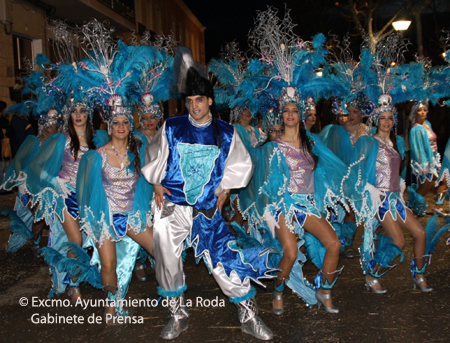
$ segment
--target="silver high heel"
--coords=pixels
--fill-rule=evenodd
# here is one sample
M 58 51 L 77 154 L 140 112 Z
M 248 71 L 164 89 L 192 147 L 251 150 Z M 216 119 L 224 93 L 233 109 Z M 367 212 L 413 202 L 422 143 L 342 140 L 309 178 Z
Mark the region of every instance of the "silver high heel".
M 387 291 L 387 289 L 385 288 L 378 289 L 374 288 L 375 285 L 380 283 L 378 279 L 368 280 L 365 276 L 365 284 L 366 288 L 376 294 L 385 294 Z
M 276 315 L 282 315 L 284 312 L 284 304 L 283 307 L 279 308 L 275 308 L 275 307 L 272 308 L 272 312 Z M 272 295 L 272 300 L 279 300 L 283 301 L 283 294 L 278 294 L 274 291 Z
M 72 299 L 72 295 L 79 293 L 81 295 L 80 288 L 76 287 L 70 287 L 67 294 L 70 298 L 71 303 L 74 305 L 77 303 L 78 299 L 81 299 L 81 297 L 77 299 L 76 300 Z
M 315 296 L 318 302 L 318 306 L 320 309 L 320 305 L 323 305 L 325 309 L 328 313 L 334 314 L 338 314 L 339 313 L 339 309 L 335 307 L 329 307 L 325 304 L 324 300 L 332 299 L 331 298 L 331 293 L 325 294 L 322 293 L 318 291 L 315 294 Z
M 450 216 L 444 212 L 443 209 L 439 208 L 440 209 L 434 208 L 433 211 L 434 214 L 436 214 L 441 217 L 445 217 L 443 218 Z
M 346 248 L 346 249 L 344 254 L 347 259 L 351 259 L 355 258 L 355 254 L 353 248 L 350 247 Z
M 426 286 L 426 287 L 421 285 L 422 281 L 423 282 L 427 280 L 423 277 L 421 277 L 418 279 L 413 276 L 412 279 L 413 285 L 413 289 L 415 289 L 418 287 L 420 288 L 421 292 L 429 292 L 433 291 L 433 288 L 431 287 Z
M 135 269 L 134 267 L 136 277 L 139 282 L 145 282 L 147 279 L 146 274 L 141 275 L 136 272 L 139 270 L 145 270 L 144 265 L 141 265 L 137 266 L 136 264 Z

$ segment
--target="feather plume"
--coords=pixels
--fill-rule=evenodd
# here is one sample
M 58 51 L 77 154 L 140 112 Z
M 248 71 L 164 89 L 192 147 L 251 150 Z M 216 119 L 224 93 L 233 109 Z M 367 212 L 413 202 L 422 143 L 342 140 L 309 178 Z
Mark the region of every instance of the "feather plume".
M 400 261 L 401 263 L 404 258 L 404 254 L 398 246 L 393 243 L 393 239 L 385 236 L 381 234 L 378 238 L 378 242 L 375 253 L 374 260 L 377 265 L 381 265 L 384 268 L 389 267 L 392 262 L 397 256 L 401 256 Z
M 31 231 L 20 218 L 16 213 L 10 210 L 2 210 L 1 214 L 10 218 L 9 226 L 11 233 L 7 246 L 5 250 L 6 252 L 13 253 L 23 246 L 29 239 L 33 238 L 33 235 Z

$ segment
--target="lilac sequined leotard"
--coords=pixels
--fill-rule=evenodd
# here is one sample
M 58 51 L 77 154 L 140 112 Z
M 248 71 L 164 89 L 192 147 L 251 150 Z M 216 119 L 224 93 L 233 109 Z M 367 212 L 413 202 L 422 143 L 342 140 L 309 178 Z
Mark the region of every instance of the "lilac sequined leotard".
M 288 188 L 289 192 L 297 194 L 307 194 L 314 193 L 315 190 L 314 185 L 314 161 L 308 151 L 302 148 L 297 148 L 290 145 L 279 138 L 273 141 L 277 144 L 284 156 L 290 172 L 290 182 Z
M 133 210 L 133 203 L 135 191 L 135 185 L 139 176 L 134 171 L 130 171 L 128 167 L 121 168 L 115 167 L 110 164 L 107 158 L 105 146 L 102 146 L 96 150 L 102 157 L 102 179 L 109 207 L 111 213 L 125 213 Z
M 379 137 L 375 135 L 374 138 L 378 141 L 379 145 L 378 153 L 376 163 L 376 188 L 383 191 L 390 192 L 400 192 L 399 174 L 401 162 L 401 157 L 399 153 L 389 144 L 393 144 L 390 142 L 385 142 Z
M 63 162 L 61 170 L 58 176 L 63 179 L 65 183 L 69 184 L 71 187 L 76 188 L 76 182 L 79 163 L 81 159 L 85 152 L 86 152 L 90 149 L 85 146 L 80 146 L 78 153 L 77 160 L 75 161 L 74 157 L 70 148 L 71 140 L 70 136 L 66 133 L 66 138 L 64 150 L 63 155 Z

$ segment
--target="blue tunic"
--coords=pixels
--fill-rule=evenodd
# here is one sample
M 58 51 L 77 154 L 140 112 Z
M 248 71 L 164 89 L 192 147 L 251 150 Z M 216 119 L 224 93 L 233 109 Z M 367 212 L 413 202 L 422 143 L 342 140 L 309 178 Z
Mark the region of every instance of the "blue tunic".
M 219 151 L 214 138 L 213 125 L 202 128 L 196 127 L 191 124 L 187 115 L 170 118 L 166 121 L 165 127 L 169 150 L 165 176 L 160 184 L 172 192 L 168 199 L 175 204 L 187 206 L 192 206 L 197 209 L 206 210 L 215 207 L 217 200 L 214 192 L 221 182 L 225 168 L 225 162 L 228 156 L 234 133 L 234 127 L 221 120 L 217 120 L 221 136 L 221 147 Z

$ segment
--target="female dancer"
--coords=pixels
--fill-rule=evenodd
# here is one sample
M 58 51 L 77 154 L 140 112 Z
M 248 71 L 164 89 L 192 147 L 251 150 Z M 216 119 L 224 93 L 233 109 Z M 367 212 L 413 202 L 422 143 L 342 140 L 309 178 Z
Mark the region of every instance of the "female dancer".
M 303 229 L 315 236 L 324 246 L 326 250 L 322 266 L 322 271 L 316 279 L 318 291 L 314 294 L 318 304 L 324 306 L 328 313 L 339 313 L 338 309 L 333 306 L 330 293 L 341 270 L 336 270 L 339 257 L 340 243 L 336 234 L 332 228 L 320 213 L 313 199 L 317 182 L 315 178 L 315 171 L 319 159 L 317 155 L 328 150 L 318 139 L 308 133 L 302 125 L 297 89 L 288 86 L 283 92 L 280 103 L 285 130 L 283 134 L 273 142 L 263 146 L 262 151 L 263 158 L 257 169 L 269 165 L 268 178 L 260 192 L 269 194 L 270 199 L 262 200 L 265 204 L 265 209 L 258 212 L 264 213 L 268 226 L 277 227 L 276 234 L 281 244 L 283 255 L 278 265 L 281 270 L 277 275 L 273 297 L 273 312 L 278 315 L 283 313 L 283 297 L 284 285 L 289 279 L 292 269 L 298 258 L 297 236 L 303 237 Z M 330 152 L 328 157 L 332 159 L 338 170 L 341 165 L 345 169 L 343 164 Z M 284 190 L 280 200 L 280 192 L 273 192 L 274 188 Z M 274 165 L 273 161 L 278 158 L 273 154 L 278 154 L 279 165 Z M 283 178 L 272 168 L 279 168 Z M 334 175 L 328 174 L 329 180 L 334 179 Z M 287 184 L 281 185 L 283 179 L 287 180 Z M 315 201 L 323 201 L 320 195 Z M 270 215 L 276 222 L 271 224 Z M 273 207 L 270 203 L 278 204 L 277 208 Z M 272 192 L 267 188 L 272 188 Z
M 437 150 L 437 136 L 433 131 L 431 125 L 427 119 L 428 107 L 428 103 L 421 101 L 415 103 L 412 108 L 410 117 L 413 124 L 410 133 L 409 142 L 410 140 L 412 179 L 412 187 L 408 187 L 409 199 L 409 205 L 416 214 L 420 216 L 425 215 L 427 205 L 425 199 L 426 194 L 430 191 L 433 186 L 433 182 L 438 176 L 441 165 L 440 160 L 440 156 Z M 434 213 L 444 216 L 443 205 L 448 189 L 445 180 L 441 180 L 437 186 L 437 195 L 436 206 L 433 210 Z
M 36 220 L 43 218 L 50 224 L 49 246 L 54 249 L 42 248 L 42 254 L 48 262 L 55 250 L 64 254 L 62 246 L 67 240 L 81 247 L 83 242 L 83 237 L 80 229 L 76 189 L 76 183 L 79 164 L 82 156 L 90 149 L 94 149 L 106 141 L 106 132 L 94 132 L 91 120 L 93 113 L 84 102 L 71 99 L 65 109 L 65 134 L 54 135 L 44 143 L 43 147 L 36 158 L 31 164 L 30 168 L 33 172 L 33 178 L 27 180 L 27 186 L 31 191 L 33 204 L 40 202 L 36 215 Z M 63 292 L 65 288 L 64 280 L 67 274 L 60 271 L 56 265 L 52 265 L 53 288 L 50 294 Z M 81 297 L 78 275 L 69 275 L 69 287 L 68 294 L 73 302 Z M 42 171 L 46 171 L 48 177 L 37 181 Z M 74 258 L 74 254 L 70 249 L 67 253 L 67 257 Z M 51 206 L 56 201 L 56 208 Z
M 321 138 L 325 145 L 333 151 L 345 164 L 349 165 L 350 160 L 352 153 L 352 149 L 360 137 L 370 135 L 370 130 L 368 126 L 362 122 L 362 117 L 370 114 L 373 109 L 373 105 L 369 100 L 361 91 L 354 95 L 352 99 L 346 102 L 345 106 L 348 113 L 348 121 L 341 126 L 335 125 L 330 125 L 323 129 L 320 134 Z M 336 214 L 337 218 L 333 225 L 341 227 L 341 234 L 340 238 L 344 243 L 343 249 L 346 258 L 351 259 L 355 257 L 353 246 L 353 241 L 357 230 L 355 214 L 351 211 L 346 211 L 341 207 Z M 343 112 L 340 101 L 335 96 L 332 100 L 332 111 L 338 118 Z
M 314 102 L 312 98 L 308 98 L 306 102 L 305 103 L 305 110 L 306 114 L 304 123 L 306 128 L 308 132 L 311 132 L 312 127 L 316 124 L 316 108 Z
M 296 104 L 288 103 L 282 109 L 285 131 L 283 135 L 274 141 L 281 150 L 284 157 L 288 163 L 291 180 L 287 191 L 292 192 L 293 200 L 297 200 L 303 206 L 307 209 L 302 213 L 305 217 L 303 227 L 308 232 L 318 238 L 327 250 L 323 263 L 323 276 L 320 282 L 320 288 L 316 294 L 317 301 L 324 306 L 328 313 L 339 313 L 338 309 L 333 306 L 330 293 L 339 272 L 336 270 L 339 258 L 340 243 L 333 229 L 314 206 L 313 200 L 309 198 L 314 191 L 313 184 L 314 172 L 317 157 L 313 154 L 311 145 L 304 129 L 300 127 L 300 111 Z M 274 295 L 274 313 L 280 312 L 282 308 L 282 297 L 285 281 L 289 276 L 290 271 L 297 258 L 297 240 L 294 233 L 287 226 L 283 215 L 280 214 L 279 227 L 277 234 L 283 249 L 283 256 L 278 267 L 282 271 L 277 274 L 277 278 Z M 300 173 L 299 165 L 303 165 L 304 173 Z M 299 162 L 298 166 L 293 162 Z
M 249 143 L 253 147 L 257 147 L 263 144 L 268 136 L 264 132 L 257 128 L 251 125 L 252 117 L 249 109 L 246 106 L 243 110 L 238 108 L 232 111 L 240 111 L 239 118 L 237 122 L 234 126 L 237 130 L 240 136 L 247 148 L 249 147 Z
M 45 224 L 43 220 L 34 223 L 34 214 L 36 207 L 31 207 L 30 201 L 30 196 L 27 192 L 25 182 L 28 172 L 29 165 L 34 158 L 41 144 L 51 135 L 59 130 L 61 126 L 61 116 L 54 107 L 40 116 L 38 122 L 38 137 L 32 136 L 28 136 L 16 154 L 5 175 L 3 184 L 1 186 L 2 189 L 10 190 L 14 187 L 18 187 L 19 189 L 14 210 L 15 214 L 12 212 L 7 212 L 11 219 L 10 225 L 12 233 L 6 249 L 7 252 L 15 252 L 31 238 L 33 245 L 31 249 L 34 257 L 38 257 L 37 251 L 40 247 L 41 236 L 41 232 Z M 32 101 L 28 100 L 24 102 L 13 106 L 9 110 L 22 115 L 27 114 L 36 104 Z
M 161 113 L 159 105 L 152 104 L 153 100 L 152 94 L 146 93 L 141 97 L 141 101 L 139 105 L 140 125 L 137 131 L 145 135 L 147 142 L 142 142 L 149 145 L 158 128 L 161 120 Z
M 145 93 L 140 97 L 140 101 L 138 105 L 138 111 L 140 118 L 140 125 L 136 131 L 144 135 L 142 143 L 143 147 L 150 144 L 161 122 L 161 112 L 160 105 L 154 101 L 154 96 L 150 93 Z M 147 280 L 145 272 L 145 263 L 148 257 L 146 250 L 142 248 L 137 259 L 135 266 L 135 274 L 138 281 L 143 282 Z
M 114 95 L 111 106 L 112 110 L 108 123 L 109 130 L 111 134 L 111 141 L 95 151 L 91 151 L 84 156 L 81 163 L 77 184 L 77 191 L 80 201 L 80 215 L 83 224 L 82 228 L 95 242 L 99 255 L 101 267 L 101 281 L 106 298 L 110 301 L 122 299 L 125 295 L 131 278 L 131 270 L 128 266 L 133 266 L 141 246 L 151 253 L 153 238 L 151 229 L 148 225 L 151 216 L 150 203 L 152 192 L 150 184 L 145 180 L 140 172 L 141 162 L 144 152 L 140 142 L 133 137 L 131 130 L 133 118 L 131 112 Z M 126 315 L 121 306 L 105 308 L 106 322 L 112 321 L 112 314 L 119 315 Z M 127 235 L 139 244 L 130 244 L 125 239 Z M 120 270 L 120 274 L 116 273 L 116 268 Z
M 382 200 L 371 202 L 372 218 L 365 218 L 366 228 L 363 249 L 360 257 L 365 275 L 365 284 L 367 289 L 377 294 L 383 294 L 388 291 L 380 285 L 379 278 L 386 272 L 385 268 L 393 268 L 389 265 L 397 254 L 403 255 L 401 251 L 404 247 L 405 241 L 401 226 L 407 229 L 414 237 L 414 255 L 411 266 L 413 286 L 420 288 L 423 293 L 432 291 L 423 276 L 428 263 L 431 251 L 426 246 L 426 231 L 405 204 L 403 200 L 399 177 L 401 169 L 402 158 L 404 147 L 398 144 L 397 138 L 393 129 L 396 123 L 396 109 L 392 102 L 392 97 L 387 94 L 382 94 L 379 100 L 380 104 L 373 119 L 377 127 L 377 131 L 372 138 L 368 137 L 361 138 L 356 144 L 352 161 L 356 161 L 363 153 L 366 157 L 364 162 L 366 167 L 362 174 L 364 182 L 376 188 L 371 191 L 372 195 L 383 195 Z M 390 239 L 380 235 L 375 239 L 378 243 L 374 249 L 374 232 L 380 224 Z M 387 253 L 388 249 L 394 253 Z

